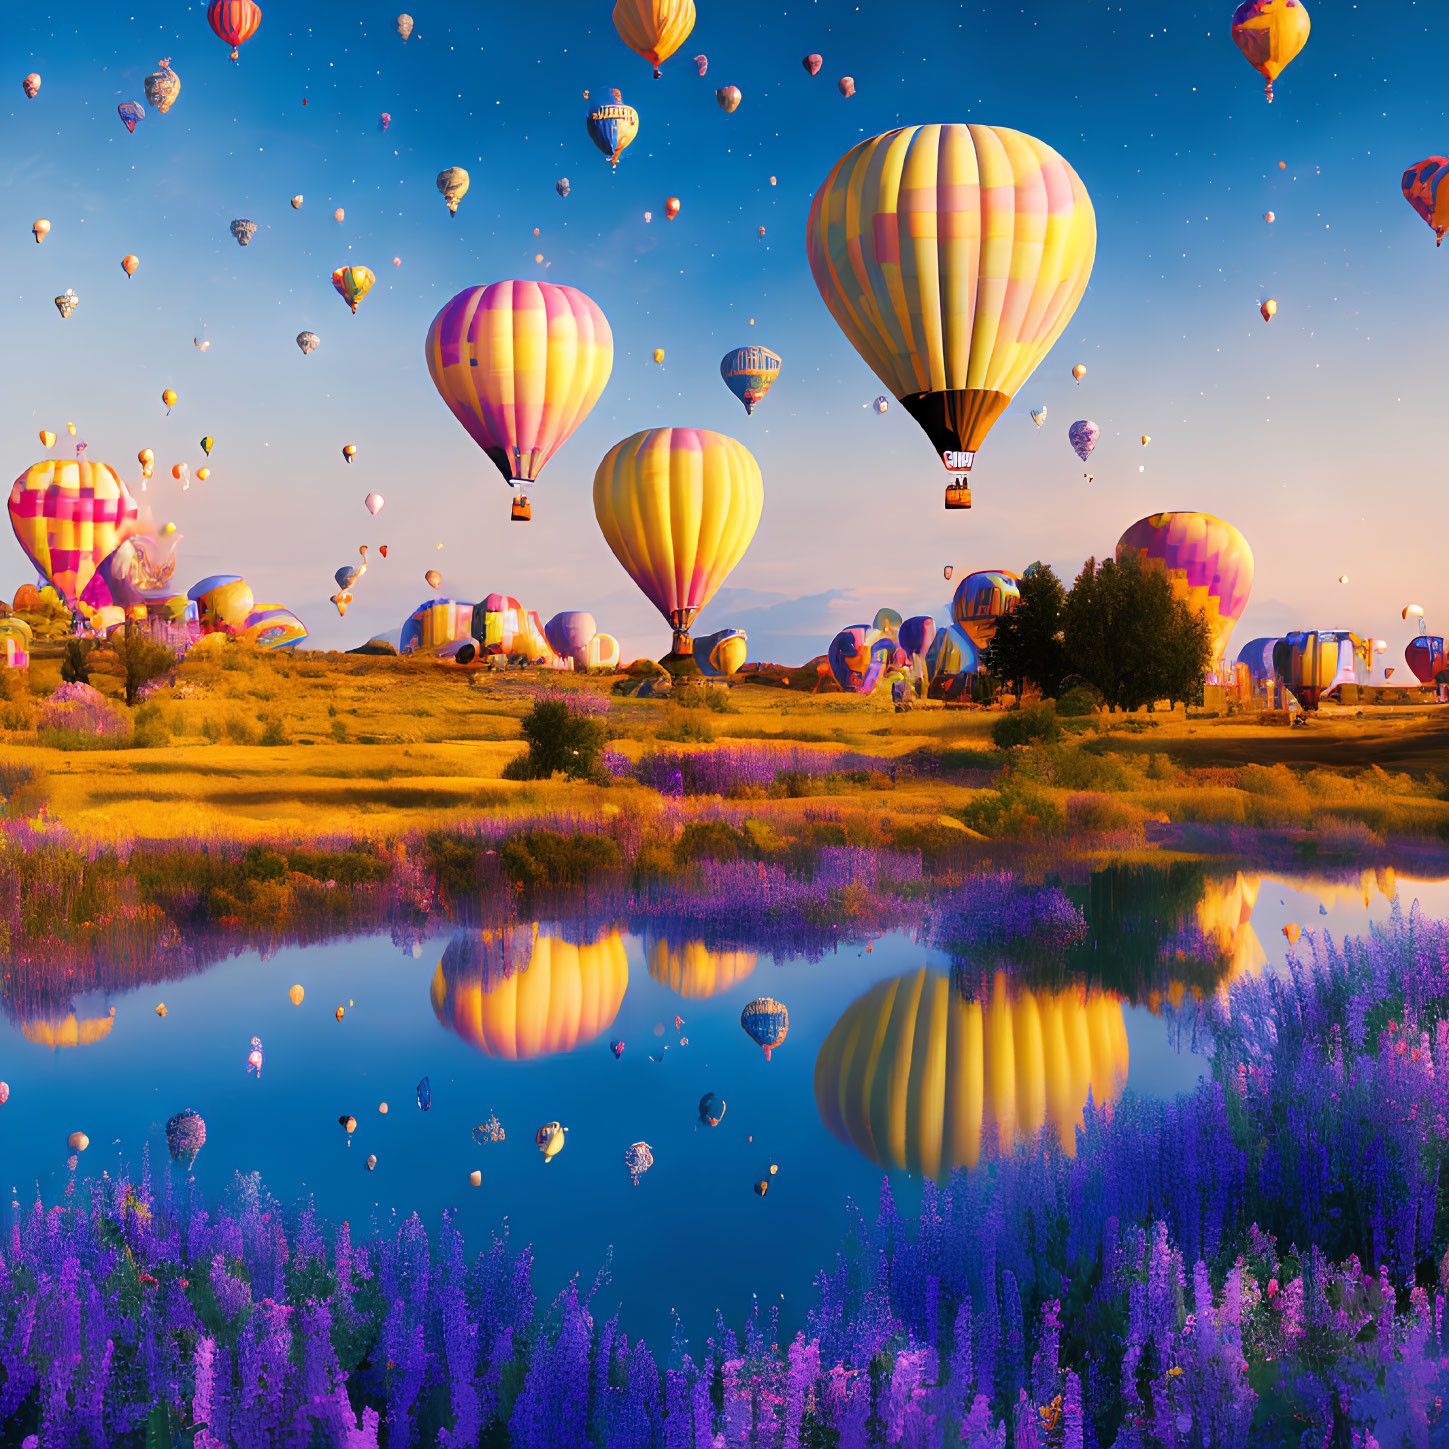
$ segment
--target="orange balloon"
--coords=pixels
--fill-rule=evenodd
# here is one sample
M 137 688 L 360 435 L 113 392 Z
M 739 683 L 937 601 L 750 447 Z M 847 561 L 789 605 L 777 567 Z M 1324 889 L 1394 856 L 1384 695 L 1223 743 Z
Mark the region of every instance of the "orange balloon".
M 345 210 L 339 206 L 334 213 L 335 220 L 339 223 L 343 222 L 345 218 Z
M 139 265 L 139 258 L 133 254 L 129 254 L 122 258 L 121 264 L 123 269 L 128 277 L 133 276 Z

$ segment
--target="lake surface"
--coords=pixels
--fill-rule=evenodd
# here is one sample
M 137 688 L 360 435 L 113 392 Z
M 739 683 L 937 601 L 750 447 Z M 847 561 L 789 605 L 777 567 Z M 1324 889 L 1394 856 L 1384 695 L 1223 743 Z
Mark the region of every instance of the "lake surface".
M 224 1193 L 235 1171 L 255 1172 L 286 1209 L 310 1196 L 322 1217 L 362 1226 L 375 1215 L 418 1213 L 431 1229 L 452 1208 L 472 1248 L 504 1229 L 535 1247 L 535 1290 L 546 1301 L 575 1273 L 589 1283 L 612 1251 L 612 1280 L 598 1304 L 659 1345 L 677 1311 L 696 1340 L 711 1330 L 716 1306 L 738 1324 L 756 1298 L 792 1333 L 846 1231 L 848 1198 L 873 1212 L 885 1167 L 904 1206 L 916 1200 L 921 1176 L 972 1163 L 1043 1126 L 1069 1143 L 1085 1098 L 1187 1091 L 1206 1065 L 1174 1047 L 1166 987 L 1127 991 L 1116 968 L 1131 951 L 1159 954 L 1187 926 L 1216 946 L 1222 978 L 1283 966 L 1286 925 L 1350 936 L 1416 898 L 1430 915 L 1449 915 L 1449 885 L 1369 872 L 1347 879 L 1202 872 L 1162 887 L 1161 915 L 1135 875 L 1136 933 L 1122 934 L 1119 889 L 1106 874 L 1073 893 L 1086 912 L 1088 938 L 1051 979 L 983 957 L 955 962 L 898 932 L 809 961 L 710 948 L 708 941 L 633 935 L 608 923 L 527 923 L 505 933 L 445 931 L 400 949 L 386 935 L 233 957 L 186 978 L 106 995 L 79 988 L 62 1008 L 24 1015 L 9 997 L 0 1024 L 0 1076 L 11 1088 L 0 1114 L 0 1182 L 11 1205 L 60 1199 L 68 1180 L 69 1134 L 89 1135 L 77 1172 L 138 1171 L 147 1148 L 153 1173 L 186 1174 L 168 1158 L 163 1124 L 186 1106 L 205 1117 L 208 1141 L 191 1170 L 209 1198 Z M 742 1006 L 763 995 L 789 1007 L 789 1034 L 769 1059 L 739 1026 Z M 551 1120 L 568 1128 L 562 1152 L 545 1161 L 534 1133 Z M 638 1140 L 649 1143 L 654 1163 L 634 1185 L 624 1154 Z M 699 1099 L 711 1091 L 726 1102 L 717 1127 L 699 1123 Z M 475 1129 L 496 1115 L 504 1141 L 475 1140 Z M 247 1070 L 252 1037 L 264 1044 L 261 1074 Z M 420 1111 L 416 1087 L 427 1076 L 432 1108 Z M 338 1116 L 357 1118 L 350 1139 Z

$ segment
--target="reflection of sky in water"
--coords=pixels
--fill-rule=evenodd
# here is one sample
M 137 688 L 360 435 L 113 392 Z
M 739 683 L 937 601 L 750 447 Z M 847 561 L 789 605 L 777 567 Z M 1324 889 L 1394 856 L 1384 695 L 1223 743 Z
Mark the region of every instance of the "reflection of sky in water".
M 881 1175 L 865 1154 L 830 1133 L 817 1110 L 813 1076 L 823 1042 L 862 997 L 891 978 L 941 979 L 948 960 L 897 935 L 811 963 L 666 947 L 631 936 L 580 949 L 550 945 L 549 999 L 526 1001 L 540 957 L 507 987 L 516 999 L 500 1016 L 501 996 L 437 988 L 438 965 L 451 936 L 427 941 L 419 958 L 402 955 L 384 938 L 235 958 L 194 977 L 106 997 L 87 993 L 43 1023 L 0 1020 L 0 1074 L 12 1091 L 0 1114 L 0 1184 L 28 1202 L 35 1181 L 52 1203 L 63 1192 L 67 1135 L 85 1130 L 93 1144 L 81 1160 L 87 1173 L 139 1166 L 143 1142 L 158 1175 L 168 1162 L 162 1129 L 168 1116 L 190 1105 L 205 1116 L 209 1137 L 194 1172 L 208 1196 L 223 1191 L 235 1170 L 257 1170 L 285 1207 L 312 1193 L 323 1216 L 363 1225 L 375 1211 L 418 1212 L 430 1227 L 452 1206 L 472 1246 L 503 1225 L 536 1248 L 536 1288 L 548 1298 L 576 1271 L 590 1281 L 612 1244 L 615 1276 L 603 1306 L 622 1300 L 624 1329 L 663 1339 L 674 1307 L 698 1335 L 708 1330 L 715 1305 L 738 1322 L 756 1292 L 765 1306 L 781 1302 L 787 1330 L 809 1301 L 812 1274 L 832 1258 L 844 1228 L 847 1196 L 872 1208 Z M 1289 948 L 1282 926 L 1354 934 L 1389 912 L 1385 876 L 1345 886 L 1250 876 L 1218 885 L 1208 914 L 1251 930 L 1271 966 L 1280 967 Z M 1189 1089 L 1202 1064 L 1174 1050 L 1164 1021 L 1144 1006 L 1122 1006 L 1129 1089 L 1155 1095 Z M 847 1137 L 895 1112 L 898 1132 L 919 1131 L 926 1033 L 910 1052 L 883 1040 L 884 1057 L 916 1066 L 898 1082 L 894 1108 L 861 1106 Z M 738 1026 L 741 1007 L 756 995 L 773 995 L 790 1007 L 790 1035 L 769 1062 Z M 1449 917 L 1449 883 L 1398 878 L 1400 897 Z M 578 1041 L 574 1051 L 504 1060 L 471 1043 Z M 537 1127 L 556 1118 L 569 1128 L 566 1149 L 546 1164 L 532 1142 Z M 1070 1083 L 1030 1088 L 1030 1053 L 1017 1053 L 1018 1086 L 1077 1110 Z M 627 1145 L 648 1141 L 655 1163 L 635 1188 L 622 1161 Z M 697 1102 L 707 1090 L 723 1095 L 728 1111 L 718 1128 L 696 1127 Z M 478 1147 L 470 1133 L 496 1111 L 508 1139 Z M 261 1036 L 267 1056 L 260 1082 L 244 1070 L 251 1036 Z M 414 1093 L 421 1076 L 431 1077 L 433 1108 L 421 1114 Z M 336 1120 L 344 1113 L 359 1119 L 351 1147 Z M 898 1176 L 902 1204 L 913 1203 L 919 1188 Z M 751 1188 L 778 1163 L 763 1201 Z M 1037 990 L 1033 1010 L 1063 1013 Z M 294 981 L 307 989 L 299 1008 L 287 996 Z M 590 999 L 591 968 L 607 979 Z M 617 1062 L 608 1045 L 616 1037 L 627 1043 Z M 467 1185 L 473 1168 L 483 1171 L 482 1189 Z M 87 1044 L 52 1050 L 50 1038 Z

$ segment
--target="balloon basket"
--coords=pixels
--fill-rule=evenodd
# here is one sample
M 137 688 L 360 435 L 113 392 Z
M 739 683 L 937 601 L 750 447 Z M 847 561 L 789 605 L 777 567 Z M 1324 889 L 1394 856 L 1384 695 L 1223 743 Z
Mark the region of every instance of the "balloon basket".
M 526 522 L 531 521 L 531 505 L 527 498 L 520 497 L 513 500 L 511 507 L 511 522 Z
M 971 490 L 967 484 L 958 482 L 947 485 L 945 491 L 944 507 L 948 510 L 968 509 L 972 507 Z

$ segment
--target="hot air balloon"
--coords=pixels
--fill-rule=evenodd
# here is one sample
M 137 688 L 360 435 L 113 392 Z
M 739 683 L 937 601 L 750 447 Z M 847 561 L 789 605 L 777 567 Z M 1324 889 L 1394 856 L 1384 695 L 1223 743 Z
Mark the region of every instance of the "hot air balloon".
M 444 198 L 450 214 L 456 215 L 459 203 L 469 190 L 470 184 L 469 174 L 464 168 L 455 166 L 446 169 L 439 173 L 436 179 L 437 189 Z
M 733 113 L 739 106 L 742 100 L 742 94 L 739 88 L 732 85 L 717 89 L 716 93 L 717 105 L 727 113 Z
M 1273 658 L 1275 674 L 1288 687 L 1305 712 L 1316 712 L 1320 696 L 1331 687 L 1338 671 L 1339 642 L 1336 636 L 1312 631 L 1292 632 L 1274 645 Z
M 694 0 L 616 0 L 613 12 L 614 25 L 623 42 L 652 65 L 655 79 L 661 76 L 660 67 L 683 43 L 692 31 L 696 17 Z
M 1041 408 L 1031 410 L 1030 416 L 1034 424 L 1039 428 L 1045 423 L 1048 413 L 1047 407 L 1044 404 Z
M 661 348 L 656 348 L 653 353 L 653 360 L 655 364 L 662 364 L 665 359 L 665 350 Z
M 124 256 L 121 262 L 123 270 L 129 278 L 133 276 L 140 264 L 138 257 L 133 254 L 129 254 Z
M 1090 420 L 1079 420 L 1070 425 L 1068 435 L 1070 444 L 1081 460 L 1085 462 L 1097 445 L 1100 430 L 1096 424 Z
M 68 319 L 73 312 L 78 306 L 79 301 L 78 296 L 73 289 L 68 289 L 53 299 L 54 303 L 63 319 Z
M 73 609 L 99 566 L 138 527 L 138 507 L 122 479 L 111 466 L 82 459 L 37 463 L 16 479 L 9 496 L 9 517 L 18 542 L 32 563 Z
M 1265 222 L 1270 225 L 1275 223 L 1276 219 L 1275 213 L 1271 210 L 1265 213 L 1264 218 Z
M 741 1027 L 764 1050 L 766 1061 L 770 1059 L 772 1050 L 783 1042 L 788 1034 L 789 1020 L 788 1011 L 784 1005 L 770 997 L 758 997 L 746 1004 L 741 1013 L 740 1019 Z
M 1244 56 L 1266 81 L 1265 92 L 1269 104 L 1273 99 L 1273 82 L 1303 48 L 1309 36 L 1310 22 L 1304 0 L 1242 0 L 1233 13 L 1232 36 Z
M 365 506 L 371 515 L 376 516 L 384 506 L 385 501 L 382 495 L 371 491 L 364 500 Z
M 964 578 L 953 595 L 951 609 L 953 621 L 961 627 L 978 651 L 984 652 L 992 642 L 1000 619 L 1016 610 L 1020 603 L 1020 576 L 1007 570 L 985 570 L 973 572 Z
M 189 1170 L 206 1141 L 206 1126 L 203 1118 L 191 1108 L 173 1115 L 166 1123 L 165 1134 L 171 1158 Z
M 391 117 L 389 113 L 383 112 L 380 116 L 380 127 L 382 131 L 386 132 L 390 124 Z
M 1080 363 L 1075 365 L 1072 370 L 1072 375 L 1075 381 L 1079 384 L 1082 377 L 1085 376 L 1088 370 L 1086 366 Z
M 455 934 L 443 954 L 432 981 L 431 1002 L 438 1021 L 472 1047 L 493 1059 L 523 1061 L 576 1050 L 606 1034 L 620 1009 L 628 983 L 629 961 L 622 935 L 616 928 L 591 943 L 576 944 L 548 934 L 536 924 L 505 927 L 496 931 L 469 930 Z
M 602 533 L 617 559 L 674 630 L 673 651 L 677 656 L 690 653 L 689 631 L 694 619 L 743 556 L 755 532 L 763 508 L 763 482 L 755 457 L 738 441 L 704 429 L 660 428 L 637 433 L 615 445 L 600 463 L 594 479 L 594 508 Z
M 117 111 L 119 116 L 129 133 L 134 134 L 135 127 L 145 118 L 145 108 L 139 103 L 132 100 L 118 104 Z
M 536 1145 L 544 1157 L 546 1163 L 551 1161 L 565 1146 L 565 1129 L 556 1121 L 542 1125 L 535 1134 Z
M 943 579 L 949 582 L 953 575 L 953 566 L 949 564 L 943 567 Z
M 149 476 L 151 470 L 154 466 L 154 453 L 152 449 L 148 448 L 142 448 L 138 453 L 137 458 Z
M 570 194 L 571 184 L 568 178 L 564 177 L 559 179 L 555 184 L 556 191 L 561 198 L 565 198 Z
M 745 632 L 737 629 L 726 629 L 694 639 L 692 652 L 695 662 L 706 679 L 726 679 L 736 675 L 746 661 L 748 636 Z
M 320 338 L 314 333 L 307 330 L 298 334 L 296 338 L 296 344 L 304 355 L 308 355 L 320 346 Z
M 768 349 L 757 346 L 748 346 L 735 349 L 725 355 L 720 364 L 721 375 L 727 387 L 743 404 L 748 415 L 753 413 L 755 404 L 766 395 L 779 373 L 782 363 L 780 357 Z
M 706 76 L 708 67 L 708 56 L 701 54 L 694 57 L 693 61 L 696 66 L 698 76 L 702 78 Z
M 681 204 L 678 198 L 672 197 L 666 198 L 665 208 L 666 218 L 673 220 L 679 213 Z
M 342 451 L 342 455 L 347 463 L 351 463 L 356 455 L 357 451 L 356 446 L 351 444 L 343 445 Z
M 201 439 L 199 445 L 204 453 L 208 456 L 214 444 L 214 438 L 210 436 L 206 436 Z
M 702 1096 L 698 1105 L 698 1117 L 701 1124 L 711 1127 L 719 1126 L 726 1111 L 726 1102 L 718 1093 L 711 1091 Z
M 1405 622 L 1411 617 L 1417 617 L 1422 620 L 1424 616 L 1424 611 L 1421 605 L 1412 602 L 1405 605 L 1401 612 L 1401 617 Z M 1424 626 L 1422 622 L 1420 627 L 1422 632 Z
M 1413 638 L 1405 649 L 1405 658 L 1410 670 L 1421 684 L 1427 685 L 1435 683 L 1439 674 L 1446 668 L 1444 639 L 1440 637 L 1425 634 Z
M 594 301 L 576 289 L 542 282 L 511 280 L 467 289 L 454 296 L 433 319 L 424 348 L 432 380 L 444 402 L 512 488 L 527 487 L 593 408 L 613 369 L 613 338 L 607 319 Z
M 164 58 L 158 62 L 158 71 L 146 77 L 144 84 L 146 99 L 153 108 L 164 114 L 168 111 L 179 95 L 181 85 L 179 77 L 170 67 L 170 58 Z
M 1117 1101 L 1126 1085 L 1130 1049 L 1120 999 L 1106 992 L 1078 987 L 1055 993 L 1025 990 L 998 973 L 977 999 L 968 999 L 944 974 L 926 968 L 879 983 L 850 1006 L 825 1038 L 815 1064 L 814 1089 L 818 1111 L 828 1130 L 879 1166 L 945 1182 L 954 1169 L 976 1167 L 984 1151 L 1010 1152 L 1048 1129 L 1064 1152 L 1072 1155 L 1088 1097 L 1100 1108 Z
M 28 99 L 34 99 L 41 89 L 42 79 L 38 73 L 29 73 L 22 79 L 22 89 Z
M 934 620 L 928 616 L 913 616 L 904 620 L 900 623 L 897 639 L 898 646 L 914 659 L 918 659 L 923 663 L 935 636 L 936 628 Z
M 187 598 L 196 604 L 198 622 L 202 633 L 237 633 L 244 627 L 246 619 L 255 611 L 256 604 L 252 589 L 245 579 L 231 574 L 202 578 L 187 591 Z
M 411 15 L 404 13 L 397 16 L 397 32 L 406 43 L 414 28 L 414 21 Z
M 1115 557 L 1119 564 L 1133 555 L 1144 570 L 1166 572 L 1176 597 L 1207 619 L 1211 635 L 1214 671 L 1222 669 L 1232 631 L 1247 605 L 1254 577 L 1253 554 L 1245 538 L 1233 525 L 1210 514 L 1197 512 L 1164 512 L 1139 520 L 1126 530 L 1117 543 Z
M 202 467 L 198 469 L 196 476 L 199 481 L 205 482 L 210 477 L 210 471 L 208 467 Z
M 33 224 L 32 229 L 37 245 L 43 242 L 51 229 L 51 222 L 45 218 L 39 218 Z
M 640 118 L 633 108 L 622 103 L 616 90 L 614 102 L 600 104 L 590 111 L 586 119 L 588 133 L 598 149 L 616 166 L 623 152 L 637 136 Z
M 1259 310 L 1262 316 L 1265 321 L 1271 321 L 1273 317 L 1278 309 L 1278 304 L 1276 299 L 1267 299 L 1261 303 Z
M 839 328 L 926 433 L 949 471 L 966 474 L 991 427 L 1064 329 L 1086 288 L 1095 254 L 1096 224 L 1091 201 L 1072 167 L 1046 144 L 1008 128 L 950 124 L 903 128 L 863 142 L 839 161 L 812 202 L 806 240 L 812 275 Z M 970 507 L 970 488 L 958 480 L 947 488 L 947 507 Z
M 161 397 L 162 402 L 166 407 L 168 413 L 178 400 L 178 394 L 172 389 L 168 388 L 163 390 Z
M 925 655 L 925 672 L 928 679 L 944 687 L 952 680 L 974 676 L 981 671 L 980 651 L 962 626 L 954 622 L 944 629 L 936 631 Z
M 184 463 L 173 464 L 172 475 L 174 479 L 182 483 L 182 491 L 188 491 L 191 479 L 189 465 Z
M 1449 157 L 1434 154 L 1406 170 L 1402 175 L 1401 190 L 1406 200 L 1435 233 L 1437 246 L 1441 244 L 1446 231 L 1449 231 L 1449 187 L 1444 184 L 1449 172 Z
M 842 692 L 870 695 L 894 652 L 894 642 L 872 627 L 862 624 L 847 627 L 836 634 L 827 649 L 827 661 L 831 673 Z
M 850 98 L 855 94 L 855 83 L 853 77 L 849 76 L 843 76 L 838 80 L 837 87 L 839 92 L 843 97 Z
M 442 582 L 442 576 L 437 570 L 429 570 L 425 575 L 425 580 L 430 587 L 436 589 L 440 587 Z
M 261 7 L 252 0 L 212 0 L 208 10 L 208 21 L 215 34 L 226 43 L 232 46 L 231 58 L 234 62 L 239 59 L 238 47 L 256 33 L 262 18 Z
M 888 401 L 886 397 L 882 396 L 878 396 L 874 401 L 872 406 L 877 413 L 883 415 L 888 411 Z
M 332 275 L 332 283 L 335 289 L 350 306 L 353 313 L 357 312 L 358 303 L 367 295 L 374 283 L 375 277 L 366 266 L 351 265 L 336 269 Z
M 823 65 L 823 59 L 821 55 L 813 53 L 802 58 L 802 66 L 812 78 L 819 73 Z
M 298 194 L 289 199 L 292 209 L 301 209 L 304 199 L 303 194 Z
M 545 626 L 545 636 L 550 647 L 562 659 L 574 659 L 576 664 L 580 662 L 588 644 L 598 632 L 594 615 L 584 611 L 565 611 L 554 615 Z
M 1392 676 L 1396 672 L 1394 667 L 1386 667 L 1384 673 L 1386 683 L 1391 680 Z
M 56 435 L 53 431 L 45 430 L 40 430 L 39 435 L 39 439 L 44 447 L 48 448 L 52 447 L 55 441 Z

